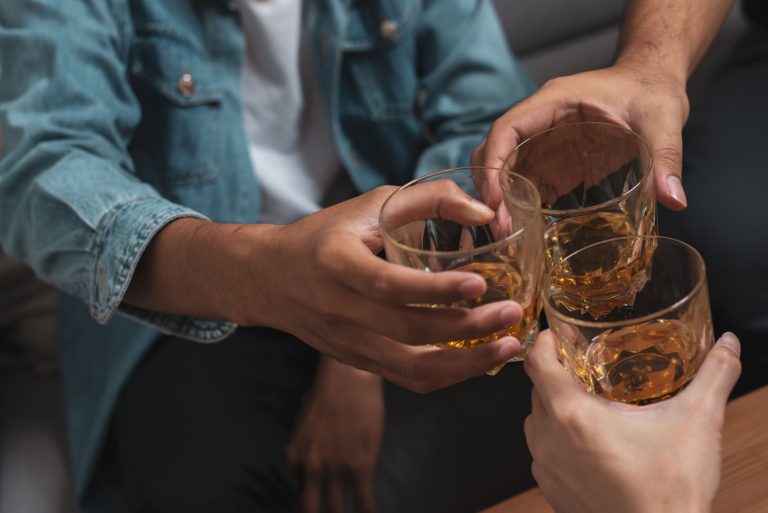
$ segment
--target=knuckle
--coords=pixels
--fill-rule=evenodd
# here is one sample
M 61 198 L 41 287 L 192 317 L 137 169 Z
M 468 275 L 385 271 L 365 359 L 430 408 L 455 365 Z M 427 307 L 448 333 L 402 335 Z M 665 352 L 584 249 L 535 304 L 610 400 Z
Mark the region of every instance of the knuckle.
M 568 82 L 566 77 L 556 77 L 548 80 L 542 85 L 542 90 L 556 89 L 563 86 L 564 82 Z
M 448 197 L 455 194 L 462 192 L 460 187 L 452 180 L 441 180 L 436 182 L 437 186 L 437 191 L 441 197 Z M 440 212 L 437 213 L 440 214 Z
M 711 357 L 720 367 L 729 372 L 736 373 L 741 373 L 742 364 L 739 358 L 729 350 L 721 347 L 716 350 L 711 351 Z
M 673 164 L 677 166 L 682 165 L 682 154 L 680 149 L 676 147 L 672 146 L 664 146 L 655 150 L 655 155 L 658 160 Z
M 588 421 L 580 408 L 568 403 L 562 404 L 563 403 L 557 405 L 554 415 L 561 425 L 576 434 L 581 433 L 586 430 Z
M 386 299 L 390 298 L 392 291 L 392 283 L 391 278 L 387 272 L 383 271 L 377 271 L 373 277 L 370 285 L 372 296 L 375 298 L 381 298 Z
M 525 419 L 523 427 L 524 427 L 524 433 L 530 445 L 531 445 L 532 439 L 534 433 L 533 426 L 533 421 L 532 416 L 530 413 Z
M 398 186 L 388 185 L 381 185 L 370 191 L 369 195 L 370 194 L 378 201 L 382 202 L 398 190 Z
M 323 238 L 316 244 L 313 256 L 316 264 L 320 269 L 332 269 L 335 263 L 338 259 L 338 251 L 339 245 L 336 236 L 332 234 L 330 234 Z

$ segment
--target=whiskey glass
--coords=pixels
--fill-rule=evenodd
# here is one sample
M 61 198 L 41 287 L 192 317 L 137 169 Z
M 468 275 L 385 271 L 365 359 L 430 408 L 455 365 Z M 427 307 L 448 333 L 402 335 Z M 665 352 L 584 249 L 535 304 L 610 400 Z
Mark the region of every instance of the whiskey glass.
M 527 178 L 536 185 L 542 198 L 542 210 L 545 220 L 546 265 L 548 270 L 572 252 L 596 242 L 615 237 L 634 235 L 653 235 L 657 234 L 656 205 L 653 184 L 651 151 L 646 143 L 637 135 L 624 127 L 604 122 L 579 122 L 557 126 L 539 133 L 522 142 L 507 159 L 507 169 Z
M 649 404 L 669 398 L 685 387 L 697 371 L 714 340 L 704 260 L 691 245 L 670 238 L 651 236 L 630 236 L 599 242 L 578 250 L 565 258 L 552 269 L 542 289 L 544 312 L 555 339 L 561 362 L 587 391 L 609 399 L 639 405 Z
M 440 347 L 469 348 L 509 335 L 521 341 L 521 354 L 513 360 L 520 360 L 537 335 L 540 310 L 539 284 L 543 276 L 543 244 L 540 199 L 536 187 L 525 178 L 510 173 L 506 175 L 508 194 L 493 205 L 483 199 L 483 192 L 498 187 L 499 170 L 481 167 L 467 167 L 439 171 L 410 182 L 393 193 L 382 206 L 379 220 L 387 259 L 393 263 L 429 272 L 462 271 L 477 273 L 485 279 L 488 288 L 481 297 L 445 305 L 420 305 L 428 307 L 472 308 L 500 300 L 513 300 L 520 304 L 524 312 L 522 321 L 506 330 L 488 334 L 478 339 L 445 341 Z M 476 225 L 446 210 L 431 218 L 417 208 L 425 194 L 432 199 L 448 202 L 448 197 L 467 196 L 490 207 L 495 216 L 486 224 Z

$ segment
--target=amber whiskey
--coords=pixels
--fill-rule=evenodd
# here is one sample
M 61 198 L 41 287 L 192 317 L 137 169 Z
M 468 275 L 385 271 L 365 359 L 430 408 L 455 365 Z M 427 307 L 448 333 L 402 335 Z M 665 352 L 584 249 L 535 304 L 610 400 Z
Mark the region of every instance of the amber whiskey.
M 527 282 L 517 266 L 511 263 L 497 262 L 474 262 L 452 270 L 470 272 L 481 275 L 486 281 L 487 289 L 484 295 L 478 298 L 457 302 L 450 306 L 455 307 L 471 308 L 502 300 L 513 300 L 518 302 L 523 309 L 523 318 L 521 322 L 502 331 L 496 332 L 480 338 L 475 339 L 451 341 L 440 345 L 446 345 L 457 348 L 475 347 L 480 344 L 496 340 L 504 336 L 513 336 L 522 342 L 532 334 L 533 328 L 538 326 L 538 317 L 540 309 L 540 303 L 534 285 L 529 278 Z
M 584 381 L 588 389 L 609 399 L 639 405 L 653 403 L 667 398 L 677 393 L 688 383 L 697 365 L 699 357 L 699 344 L 687 325 L 678 320 L 657 320 L 643 324 L 605 332 L 592 341 L 584 355 L 571 364 Z

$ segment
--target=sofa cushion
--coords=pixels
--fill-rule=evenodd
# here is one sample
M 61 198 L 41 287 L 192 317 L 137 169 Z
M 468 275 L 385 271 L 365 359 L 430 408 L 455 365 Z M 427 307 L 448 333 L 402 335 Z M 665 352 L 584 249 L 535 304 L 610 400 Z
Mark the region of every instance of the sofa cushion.
M 510 0 L 495 0 L 496 7 L 511 46 L 516 53 L 521 56 L 553 46 L 608 27 L 617 25 L 621 18 L 624 2 L 616 0 L 538 0 L 532 1 Z

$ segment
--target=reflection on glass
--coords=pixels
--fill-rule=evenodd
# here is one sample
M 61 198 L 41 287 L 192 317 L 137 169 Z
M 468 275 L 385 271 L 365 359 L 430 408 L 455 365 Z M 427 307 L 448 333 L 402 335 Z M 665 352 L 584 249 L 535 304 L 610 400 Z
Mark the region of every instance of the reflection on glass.
M 632 236 L 605 241 L 578 250 L 553 267 L 543 289 L 544 310 L 555 337 L 562 362 L 587 390 L 610 399 L 640 405 L 666 399 L 681 390 L 695 374 L 714 339 L 704 263 L 700 254 L 686 244 L 669 238 Z
M 547 268 L 551 268 L 568 255 L 581 248 L 608 238 L 632 235 L 654 235 L 656 231 L 656 210 L 651 171 L 651 154 L 648 147 L 640 137 L 621 126 L 598 122 L 582 122 L 559 126 L 537 134 L 520 144 L 508 159 L 508 169 L 527 178 L 536 185 L 542 198 L 542 210 L 545 220 L 545 236 Z
M 495 200 L 490 199 L 488 191 L 498 187 L 499 170 L 476 167 L 453 169 L 434 173 L 410 183 L 395 192 L 382 207 L 380 221 L 387 259 L 394 263 L 431 272 L 457 270 L 477 273 L 486 280 L 487 292 L 481 297 L 448 305 L 422 305 L 430 307 L 470 308 L 501 300 L 514 300 L 522 306 L 525 315 L 520 323 L 502 332 L 490 333 L 479 339 L 445 341 L 444 345 L 459 348 L 471 347 L 509 335 L 518 338 L 523 346 L 522 356 L 537 334 L 540 309 L 540 295 L 537 288 L 543 273 L 543 233 L 539 194 L 535 187 L 524 178 L 510 174 L 507 195 L 502 202 L 500 194 L 492 195 Z M 443 212 L 435 216 L 420 215 L 418 204 L 425 194 L 450 196 L 457 194 L 467 195 L 489 206 L 496 216 L 488 223 L 480 225 L 464 222 L 451 212 Z

